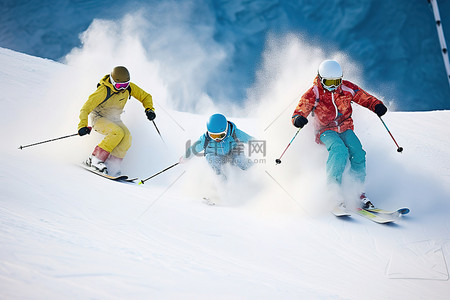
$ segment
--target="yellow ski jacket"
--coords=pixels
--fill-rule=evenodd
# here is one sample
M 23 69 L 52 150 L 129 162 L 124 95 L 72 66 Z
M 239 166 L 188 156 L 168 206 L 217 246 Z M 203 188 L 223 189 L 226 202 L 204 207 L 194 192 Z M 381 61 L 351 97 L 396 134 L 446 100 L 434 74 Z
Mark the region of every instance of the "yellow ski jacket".
M 141 102 L 145 109 L 149 109 L 154 110 L 152 96 L 139 87 L 135 83 L 130 82 L 129 88 L 119 91 L 115 90 L 109 79 L 109 74 L 103 77 L 100 82 L 96 91 L 90 95 L 88 99 L 80 110 L 78 129 L 88 126 L 88 117 L 91 112 L 95 113 L 95 117 L 104 117 L 112 119 L 120 119 L 120 115 L 123 111 L 123 109 L 128 99 L 132 96 Z M 109 99 L 108 96 L 108 87 L 109 89 Z

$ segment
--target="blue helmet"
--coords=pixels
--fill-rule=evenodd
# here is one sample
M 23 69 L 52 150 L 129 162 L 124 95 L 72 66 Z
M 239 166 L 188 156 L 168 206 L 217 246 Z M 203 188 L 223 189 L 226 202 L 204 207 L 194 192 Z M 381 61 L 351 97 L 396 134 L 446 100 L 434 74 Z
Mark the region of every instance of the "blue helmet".
M 209 133 L 219 133 L 226 132 L 227 130 L 228 124 L 227 120 L 225 116 L 221 114 L 213 114 L 209 119 L 207 123 L 207 129 Z

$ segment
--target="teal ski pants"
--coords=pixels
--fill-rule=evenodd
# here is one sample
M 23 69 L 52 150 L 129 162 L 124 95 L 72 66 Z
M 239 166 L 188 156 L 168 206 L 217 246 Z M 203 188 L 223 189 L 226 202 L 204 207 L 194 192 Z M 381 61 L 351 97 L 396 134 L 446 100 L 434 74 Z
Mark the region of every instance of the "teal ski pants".
M 326 165 L 326 169 L 329 182 L 334 182 L 341 184 L 344 171 L 348 161 L 350 160 L 350 172 L 356 180 L 362 183 L 365 181 L 366 171 L 366 162 L 365 157 L 366 153 L 363 149 L 360 141 L 353 130 L 348 130 L 342 133 L 338 133 L 331 130 L 327 130 L 320 135 L 320 139 L 325 145 L 329 153 Z

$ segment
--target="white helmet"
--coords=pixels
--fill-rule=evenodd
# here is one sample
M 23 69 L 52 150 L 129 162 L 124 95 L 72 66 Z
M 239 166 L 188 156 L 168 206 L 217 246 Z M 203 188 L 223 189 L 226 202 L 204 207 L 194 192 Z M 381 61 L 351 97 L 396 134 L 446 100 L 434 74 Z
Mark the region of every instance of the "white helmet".
M 318 74 L 323 87 L 329 91 L 333 91 L 337 89 L 341 85 L 342 81 L 343 74 L 342 69 L 338 62 L 331 60 L 325 60 L 319 65 Z

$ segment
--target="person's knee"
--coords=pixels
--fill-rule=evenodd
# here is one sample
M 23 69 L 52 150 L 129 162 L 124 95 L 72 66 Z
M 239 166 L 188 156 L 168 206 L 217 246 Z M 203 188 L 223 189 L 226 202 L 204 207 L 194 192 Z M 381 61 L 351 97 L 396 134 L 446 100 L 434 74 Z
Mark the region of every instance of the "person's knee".
M 115 135 L 118 139 L 122 140 L 124 138 L 125 134 L 124 130 L 121 127 L 117 126 L 115 127 L 111 130 L 110 134 Z
M 132 137 L 129 132 L 127 134 L 125 131 L 125 134 L 123 138 L 122 139 L 121 144 L 120 144 L 125 151 L 129 149 L 131 147 L 132 143 Z
M 361 148 L 360 148 L 353 152 L 353 153 L 351 158 L 352 162 L 357 163 L 364 163 L 366 160 L 366 152 Z
M 334 157 L 336 159 L 341 160 L 345 160 L 349 159 L 349 152 L 347 147 L 342 143 L 333 143 L 328 149 L 330 156 Z
M 216 174 L 220 174 L 221 172 L 222 166 L 224 163 L 224 161 L 222 157 L 215 155 L 211 154 L 207 154 L 205 157 L 207 161 L 212 168 L 216 173 Z
M 240 156 L 235 156 L 232 161 L 234 165 L 238 166 L 239 168 L 243 170 L 247 170 L 249 168 L 253 165 L 253 161 L 252 161 L 244 155 L 238 155 Z

